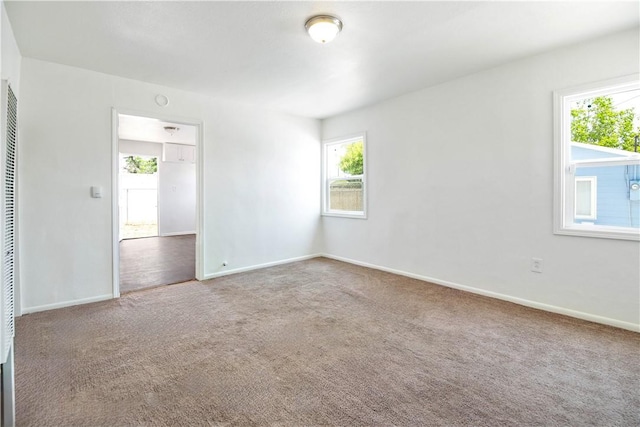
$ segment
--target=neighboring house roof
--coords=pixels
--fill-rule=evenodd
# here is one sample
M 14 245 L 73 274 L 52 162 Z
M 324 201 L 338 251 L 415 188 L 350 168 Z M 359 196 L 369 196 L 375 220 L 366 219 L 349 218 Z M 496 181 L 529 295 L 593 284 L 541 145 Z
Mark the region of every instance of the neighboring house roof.
M 600 146 L 591 144 L 580 143 L 576 142 L 571 143 L 572 148 L 585 149 L 599 152 L 611 156 L 615 156 L 636 158 L 640 158 L 640 152 L 638 153 L 607 147 Z

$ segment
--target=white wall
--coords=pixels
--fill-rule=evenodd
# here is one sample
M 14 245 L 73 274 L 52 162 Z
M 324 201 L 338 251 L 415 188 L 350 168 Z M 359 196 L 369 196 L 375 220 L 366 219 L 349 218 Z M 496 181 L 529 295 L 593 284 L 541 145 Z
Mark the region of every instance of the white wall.
M 21 135 L 20 208 L 23 305 L 26 312 L 110 297 L 112 290 L 111 182 L 112 174 L 111 108 L 179 121 L 201 120 L 204 128 L 203 165 L 203 227 L 200 238 L 204 251 L 203 274 L 207 276 L 225 271 L 221 262 L 229 261 L 228 270 L 314 254 L 321 251 L 318 214 L 320 154 L 319 146 L 320 122 L 216 100 L 196 94 L 66 66 L 25 58 L 22 65 Z M 90 199 L 89 188 L 93 185 L 103 185 L 106 198 Z M 167 95 L 171 101 L 165 109 L 156 105 L 153 98 L 160 93 Z
M 13 90 L 17 97 L 19 97 L 20 85 L 20 78 L 21 56 L 14 37 L 12 28 L 6 12 L 4 3 L 3 1 L 0 12 L 1 16 L 0 26 L 1 28 L 0 39 L 1 37 L 0 73 L 2 79 L 8 79 L 12 85 Z
M 195 233 L 196 228 L 196 163 L 180 163 L 160 161 L 159 166 L 158 212 L 159 224 L 159 235 L 166 236 Z
M 162 156 L 163 146 L 161 143 L 142 141 L 138 141 L 123 139 L 119 139 L 119 149 L 120 153 L 127 154 L 145 156 L 157 157 L 160 162 L 162 160 Z
M 631 31 L 512 63 L 323 121 L 323 138 L 328 139 L 364 130 L 367 134 L 369 198 L 368 220 L 323 217 L 323 229 L 327 253 L 366 263 L 407 272 L 553 307 L 605 318 L 612 323 L 638 327 L 640 314 L 640 245 L 636 242 L 552 235 L 553 187 L 552 90 L 638 72 L 639 60 L 638 31 Z M 541 275 L 529 271 L 532 256 L 544 259 L 544 271 Z

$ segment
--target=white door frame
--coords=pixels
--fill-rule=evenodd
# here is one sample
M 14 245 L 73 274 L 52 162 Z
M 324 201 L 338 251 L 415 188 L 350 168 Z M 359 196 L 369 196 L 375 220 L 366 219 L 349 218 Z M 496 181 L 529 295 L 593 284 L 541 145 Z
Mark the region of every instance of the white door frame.
M 171 117 L 152 113 L 112 108 L 112 181 L 111 185 L 112 211 L 112 266 L 113 298 L 118 298 L 120 294 L 120 284 L 119 275 L 120 271 L 119 228 L 119 141 L 118 133 L 119 125 L 119 114 L 130 115 L 151 118 L 173 123 L 188 125 L 196 127 L 196 243 L 195 260 L 196 268 L 195 275 L 197 280 L 203 280 L 204 274 L 204 249 L 202 241 L 202 236 L 204 231 L 203 198 L 203 145 L 204 123 L 200 120 Z

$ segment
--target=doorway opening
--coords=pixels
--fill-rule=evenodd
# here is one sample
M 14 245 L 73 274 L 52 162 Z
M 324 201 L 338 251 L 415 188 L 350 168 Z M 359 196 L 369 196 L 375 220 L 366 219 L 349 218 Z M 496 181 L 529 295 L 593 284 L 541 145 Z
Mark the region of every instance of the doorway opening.
M 159 286 L 183 282 L 196 279 L 196 255 L 198 229 L 197 220 L 197 151 L 200 125 L 114 112 L 115 134 L 114 149 L 117 167 L 114 186 L 117 190 L 114 219 L 114 295 Z
M 120 165 L 119 182 L 119 232 L 120 240 L 136 238 L 154 237 L 158 236 L 158 157 L 152 156 L 143 156 L 132 154 L 120 153 L 119 160 Z

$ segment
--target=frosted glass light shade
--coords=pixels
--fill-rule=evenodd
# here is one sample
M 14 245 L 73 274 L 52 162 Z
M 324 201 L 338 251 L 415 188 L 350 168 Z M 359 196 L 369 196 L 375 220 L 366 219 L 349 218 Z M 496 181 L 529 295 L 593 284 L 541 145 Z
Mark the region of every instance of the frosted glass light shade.
M 342 29 L 342 22 L 338 19 L 332 16 L 324 15 L 320 15 L 311 18 L 306 22 L 305 26 L 311 38 L 315 41 L 323 44 L 332 41 Z

